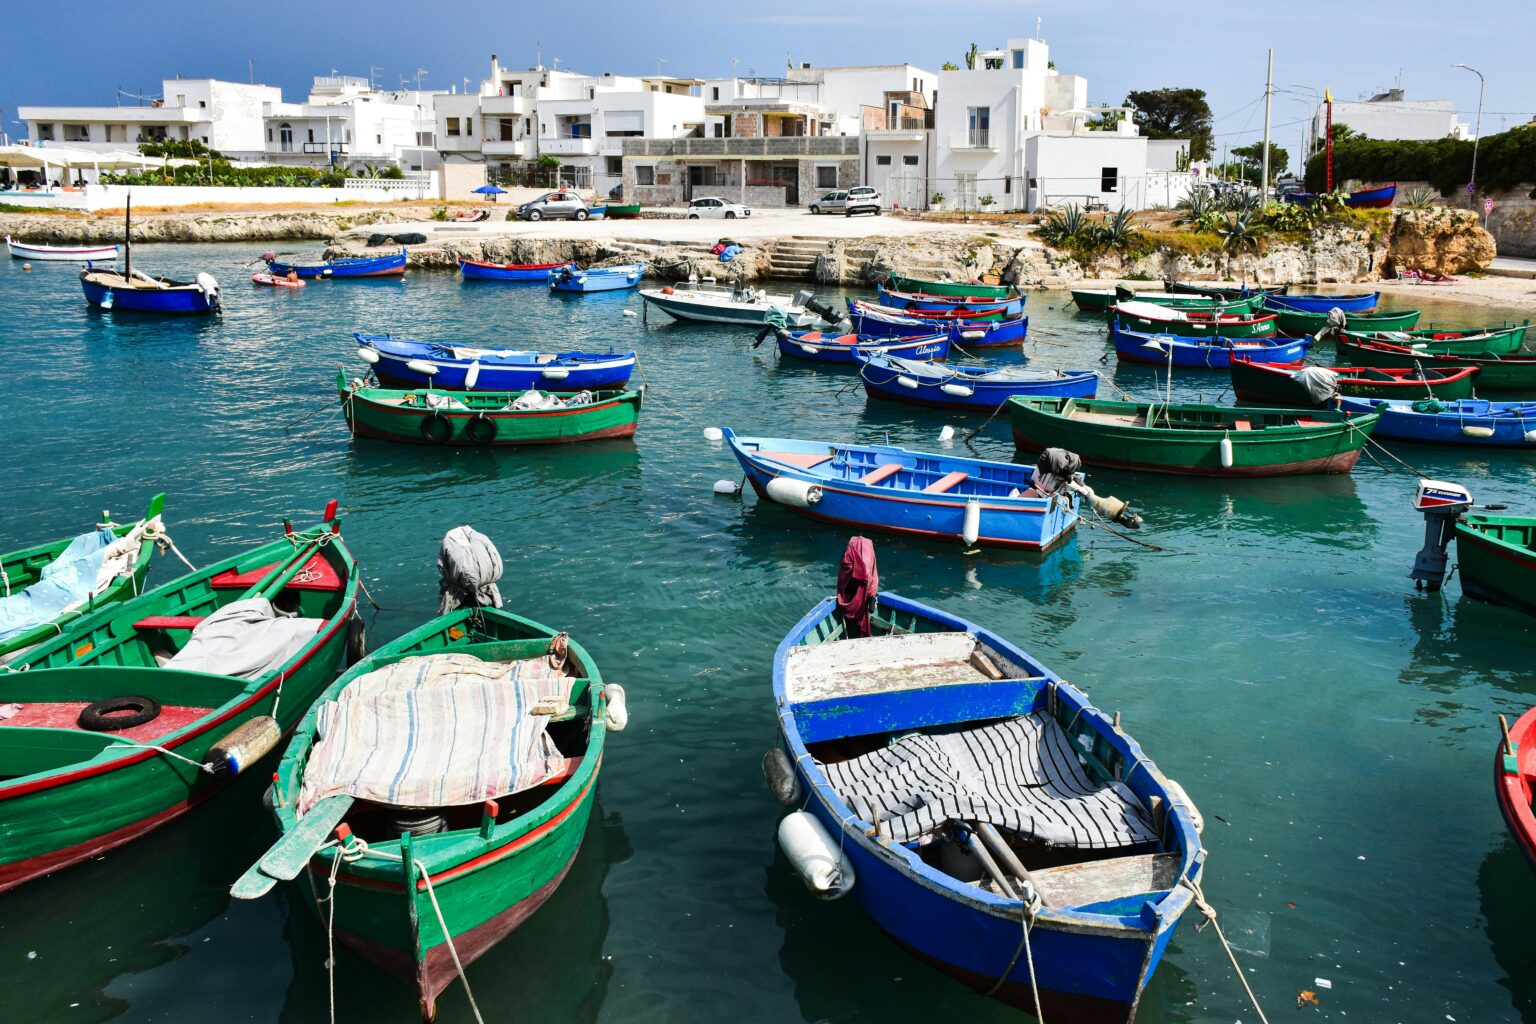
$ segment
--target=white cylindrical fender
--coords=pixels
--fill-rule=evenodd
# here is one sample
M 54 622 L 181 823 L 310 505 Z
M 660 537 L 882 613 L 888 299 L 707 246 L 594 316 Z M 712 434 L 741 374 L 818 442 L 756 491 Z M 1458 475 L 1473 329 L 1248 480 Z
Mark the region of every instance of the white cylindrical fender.
M 706 440 L 713 441 L 719 441 L 723 439 L 723 431 L 717 427 L 706 427 L 703 431 L 703 435 Z
M 802 343 L 799 346 L 805 353 L 815 355 L 818 351 L 817 347 Z
M 1223 468 L 1231 468 L 1234 463 L 1234 455 L 1232 443 L 1229 436 L 1224 435 L 1219 444 L 1220 462 Z
M 796 806 L 802 802 L 803 790 L 799 779 L 787 754 L 780 748 L 774 748 L 765 754 L 763 761 L 764 776 L 774 797 L 782 806 L 789 807 Z
M 638 315 L 635 311 L 627 309 L 623 311 L 623 316 L 628 318 L 632 318 Z
M 376 349 L 360 347 L 357 351 L 357 355 L 361 360 L 370 365 L 376 365 L 380 360 L 380 354 Z
M 941 391 L 946 394 L 955 397 L 965 398 L 974 395 L 974 389 L 964 385 L 947 383 L 941 386 Z
M 564 368 L 552 368 L 543 370 L 541 374 L 543 378 L 553 380 L 562 380 L 567 379 L 569 375 L 569 371 Z
M 603 686 L 603 694 L 607 704 L 606 714 L 608 731 L 615 732 L 621 732 L 626 728 L 628 721 L 626 694 L 622 686 L 616 683 L 608 683 Z
M 984 339 L 987 335 L 986 330 L 973 329 L 961 331 L 959 336 L 963 340 L 979 340 Z
M 207 272 L 201 272 L 196 275 L 195 281 L 199 288 L 207 295 L 211 297 L 216 297 L 219 291 L 220 287 L 215 277 Z
M 1203 832 L 1204 823 L 1203 817 L 1190 799 L 1182 786 L 1176 782 L 1169 779 L 1167 787 L 1173 803 L 1183 806 L 1188 812 L 1197 833 Z
M 407 368 L 424 375 L 430 378 L 435 376 L 438 372 L 438 366 L 424 360 L 414 359 L 406 363 Z
M 969 546 L 975 544 L 979 536 L 980 518 L 980 506 L 978 500 L 972 499 L 965 504 L 962 528 L 962 538 L 965 544 Z
M 896 381 L 900 387 L 911 389 L 915 389 L 919 388 L 919 381 L 904 375 L 897 375 Z
M 1485 438 L 1492 437 L 1494 433 L 1493 428 L 1481 426 L 1468 425 L 1461 428 L 1461 432 L 1464 436 L 1476 438 Z
M 835 899 L 847 894 L 856 882 L 851 863 L 817 818 L 807 810 L 787 814 L 781 821 L 778 830 L 778 840 L 781 848 L 809 890 L 822 899 Z
M 1536 430 L 1528 431 L 1524 434 L 1524 440 L 1529 443 L 1536 443 Z
M 942 441 L 948 441 L 952 440 L 955 434 L 955 428 L 951 425 L 945 425 L 941 430 L 938 438 Z
M 475 388 L 479 378 L 481 370 L 481 365 L 478 359 L 472 362 L 466 371 L 465 378 L 465 385 L 466 389 L 471 389 Z
M 713 492 L 718 495 L 735 495 L 740 491 L 740 486 L 737 481 L 724 479 L 717 480 L 713 486 Z
M 821 487 L 806 481 L 780 476 L 768 481 L 765 489 L 768 497 L 777 503 L 793 507 L 806 508 L 819 502 L 824 495 Z

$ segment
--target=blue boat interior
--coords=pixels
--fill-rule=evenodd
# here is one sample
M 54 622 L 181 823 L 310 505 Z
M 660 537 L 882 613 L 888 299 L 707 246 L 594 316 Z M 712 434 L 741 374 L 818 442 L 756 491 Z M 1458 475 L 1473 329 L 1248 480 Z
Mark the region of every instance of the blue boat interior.
M 889 446 L 847 446 L 792 439 L 730 438 L 750 458 L 758 460 L 781 472 L 787 470 L 827 480 L 862 484 L 892 490 L 951 496 L 1000 499 L 1021 498 L 1031 485 L 1032 466 L 937 456 Z
M 782 645 L 775 678 L 785 717 L 792 719 L 791 756 L 801 744 L 818 768 L 807 776 L 851 829 L 904 851 L 915 871 L 985 903 L 1008 902 L 1009 896 L 976 850 L 979 821 L 997 829 L 1047 911 L 1095 915 L 1128 927 L 1156 930 L 1160 904 L 1198 864 L 1199 843 L 1186 797 L 1149 765 L 1142 751 L 1080 693 L 1017 648 L 960 620 L 936 621 L 896 595 L 881 595 L 871 617 L 871 638 L 850 639 L 831 599 L 820 604 Z M 880 783 L 872 767 L 910 750 L 978 739 L 990 750 L 992 737 L 1027 727 L 1038 744 L 1022 755 L 1014 748 L 1009 770 L 959 777 L 959 791 L 928 800 L 874 792 Z M 927 793 L 935 766 L 913 760 L 891 777 Z

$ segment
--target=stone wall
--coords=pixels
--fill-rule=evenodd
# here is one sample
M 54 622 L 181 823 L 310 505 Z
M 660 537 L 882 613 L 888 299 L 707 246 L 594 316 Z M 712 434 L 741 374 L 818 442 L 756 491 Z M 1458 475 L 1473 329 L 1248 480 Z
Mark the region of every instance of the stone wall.
M 1403 181 L 1399 183 L 1393 207 L 1400 210 L 1403 203 L 1415 189 L 1431 191 L 1437 208 L 1474 210 L 1481 219 L 1481 203 L 1484 198 L 1494 199 L 1494 211 L 1482 220 L 1500 255 L 1536 258 L 1536 200 L 1532 194 L 1536 189 L 1536 184 L 1524 183 L 1512 189 L 1478 194 L 1475 207 L 1469 207 L 1466 192 L 1457 191 L 1447 198 L 1425 181 Z

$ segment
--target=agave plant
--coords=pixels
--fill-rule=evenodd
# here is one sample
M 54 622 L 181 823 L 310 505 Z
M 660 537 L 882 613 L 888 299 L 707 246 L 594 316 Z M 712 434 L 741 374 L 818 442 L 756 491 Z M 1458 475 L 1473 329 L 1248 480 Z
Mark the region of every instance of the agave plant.
M 1059 244 L 1080 234 L 1088 220 L 1081 209 L 1075 204 L 1070 204 L 1061 211 L 1052 214 L 1043 221 L 1038 230 L 1040 237 L 1050 244 Z
M 1432 209 L 1436 204 L 1437 194 L 1433 189 L 1424 187 L 1416 187 L 1408 191 L 1399 204 L 1407 209 L 1420 210 Z
M 1231 252 L 1246 249 L 1257 250 L 1261 229 L 1253 217 L 1240 213 L 1233 213 L 1216 232 L 1221 236 L 1223 249 Z
M 1137 230 L 1132 221 L 1133 213 L 1127 209 L 1122 209 L 1107 220 L 1100 229 L 1100 238 L 1103 243 L 1111 247 L 1118 248 L 1123 247 L 1135 237 Z

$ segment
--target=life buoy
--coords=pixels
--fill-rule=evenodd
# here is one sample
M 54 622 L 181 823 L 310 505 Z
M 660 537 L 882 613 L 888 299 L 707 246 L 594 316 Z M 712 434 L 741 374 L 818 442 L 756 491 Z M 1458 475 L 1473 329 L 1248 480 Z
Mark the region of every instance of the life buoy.
M 474 445 L 488 445 L 493 442 L 497 434 L 497 423 L 486 414 L 482 413 L 468 421 L 464 429 L 464 437 Z
M 423 418 L 419 430 L 422 438 L 431 444 L 438 445 L 443 444 L 450 440 L 453 434 L 453 426 L 450 420 L 440 411 L 434 410 L 431 414 Z
M 91 731 L 119 731 L 148 723 L 159 716 L 162 707 L 157 701 L 147 696 L 129 695 L 110 698 L 90 704 L 81 711 L 77 719 L 80 728 Z

